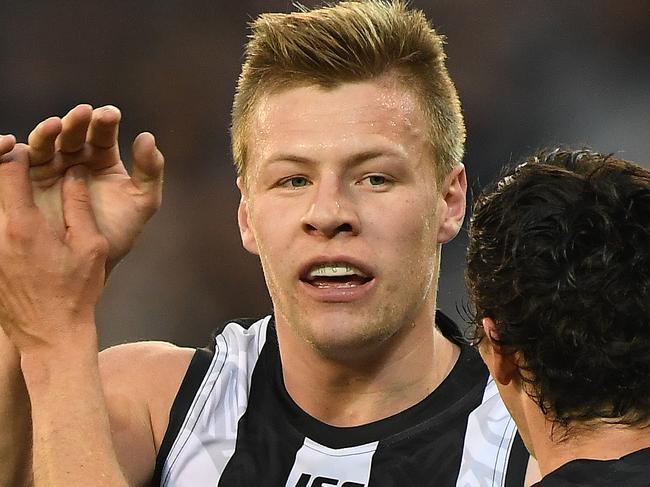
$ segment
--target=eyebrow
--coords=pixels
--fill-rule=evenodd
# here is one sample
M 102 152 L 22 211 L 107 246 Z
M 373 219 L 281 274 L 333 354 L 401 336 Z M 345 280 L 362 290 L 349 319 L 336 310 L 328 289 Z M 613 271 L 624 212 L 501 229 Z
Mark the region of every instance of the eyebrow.
M 347 158 L 344 162 L 347 165 L 357 165 L 370 160 L 385 156 L 402 158 L 403 156 L 400 151 L 397 151 L 388 149 L 371 149 L 354 154 Z M 300 156 L 296 154 L 288 153 L 277 153 L 267 160 L 269 164 L 281 162 L 292 162 L 300 164 L 313 164 L 318 161 L 308 157 Z

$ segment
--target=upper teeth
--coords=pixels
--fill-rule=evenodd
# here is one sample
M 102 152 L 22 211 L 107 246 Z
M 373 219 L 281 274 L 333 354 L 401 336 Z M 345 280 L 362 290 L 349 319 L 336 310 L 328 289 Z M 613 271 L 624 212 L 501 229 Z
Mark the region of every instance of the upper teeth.
M 332 264 L 323 264 L 315 266 L 310 270 L 309 275 L 310 278 L 319 277 L 334 277 L 341 276 L 358 275 L 362 277 L 367 277 L 362 271 L 348 264 L 338 263 L 334 263 Z

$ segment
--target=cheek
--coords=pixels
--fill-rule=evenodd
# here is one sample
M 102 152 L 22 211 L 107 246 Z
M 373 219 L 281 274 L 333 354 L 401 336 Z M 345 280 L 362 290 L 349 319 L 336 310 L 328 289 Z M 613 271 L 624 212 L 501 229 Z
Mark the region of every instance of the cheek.
M 255 237 L 262 265 L 266 274 L 275 276 L 282 273 L 283 269 L 289 268 L 296 254 L 290 250 L 296 241 L 295 230 L 297 223 L 295 222 L 296 216 L 292 213 L 290 208 L 281 208 L 267 204 L 262 206 L 263 201 L 257 203 L 252 216 L 252 227 Z
M 418 249 L 425 253 L 433 252 L 436 247 L 436 238 L 437 218 L 431 202 L 427 200 L 409 199 L 403 201 L 399 212 L 395 212 L 391 218 L 385 220 L 385 224 L 390 228 L 390 232 L 394 235 L 400 246 L 406 252 L 419 254 Z
M 376 253 L 379 262 L 392 263 L 383 269 L 394 275 L 395 279 L 391 281 L 391 289 L 398 292 L 400 287 L 412 283 L 416 286 L 420 286 L 428 280 L 437 259 L 436 226 L 435 214 L 421 201 L 411 199 L 404 200 L 400 206 L 400 212 L 395 205 L 390 212 L 388 209 L 376 218 L 368 231 L 372 236 L 373 242 L 372 246 Z

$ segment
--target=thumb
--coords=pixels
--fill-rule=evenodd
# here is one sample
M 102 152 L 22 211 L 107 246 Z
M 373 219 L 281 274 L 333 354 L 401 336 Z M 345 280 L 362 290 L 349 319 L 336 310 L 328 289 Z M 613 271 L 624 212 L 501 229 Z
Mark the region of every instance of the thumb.
M 137 188 L 151 198 L 151 206 L 157 209 L 160 205 L 162 193 L 164 158 L 162 154 L 157 148 L 154 136 L 151 133 L 145 132 L 138 135 L 135 140 L 133 146 L 133 162 L 132 181 Z
M 73 233 L 99 233 L 91 205 L 90 198 L 86 182 L 87 167 L 81 165 L 74 165 L 67 170 L 62 185 L 62 200 L 64 221 L 68 234 Z

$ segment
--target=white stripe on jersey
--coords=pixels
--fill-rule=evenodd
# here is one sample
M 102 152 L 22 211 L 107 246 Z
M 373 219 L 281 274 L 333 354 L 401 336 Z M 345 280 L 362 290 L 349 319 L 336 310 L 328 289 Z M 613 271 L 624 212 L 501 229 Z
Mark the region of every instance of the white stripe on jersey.
M 516 433 L 516 427 L 500 397 L 494 379 L 490 377 L 483 398 L 482 404 L 469 415 L 464 444 L 461 465 L 457 483 L 457 487 L 504 487 L 506 474 L 509 455 Z
M 218 479 L 235 450 L 238 422 L 246 410 L 252 373 L 267 336 L 267 325 L 272 317 L 268 316 L 246 329 L 235 323 L 229 323 L 215 339 L 215 354 L 181 429 L 167 457 L 162 473 L 162 486 L 187 487 L 195 487 L 215 484 L 206 482 L 207 479 Z

